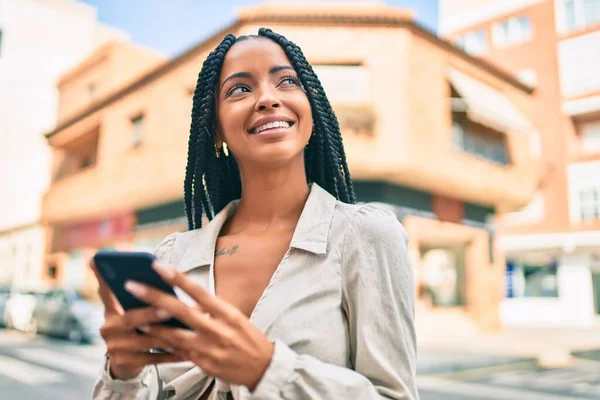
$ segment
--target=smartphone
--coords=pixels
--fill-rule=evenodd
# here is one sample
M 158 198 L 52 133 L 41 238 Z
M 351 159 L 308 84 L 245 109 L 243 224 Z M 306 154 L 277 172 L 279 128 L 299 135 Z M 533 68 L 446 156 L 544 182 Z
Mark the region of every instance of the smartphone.
M 155 258 L 152 254 L 144 252 L 128 252 L 100 250 L 94 256 L 94 262 L 98 271 L 125 310 L 148 307 L 149 305 L 134 296 L 126 290 L 124 286 L 126 281 L 130 280 L 142 283 L 156 288 L 173 296 L 177 297 L 172 286 L 165 282 L 162 278 L 152 267 Z M 174 318 L 160 323 L 163 325 L 176 328 L 190 329 L 186 324 Z

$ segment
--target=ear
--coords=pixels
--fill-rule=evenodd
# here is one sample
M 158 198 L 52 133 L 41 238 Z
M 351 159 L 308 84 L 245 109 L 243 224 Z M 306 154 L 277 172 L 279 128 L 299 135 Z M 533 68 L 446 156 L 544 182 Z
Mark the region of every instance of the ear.
M 215 130 L 215 144 L 216 148 L 221 148 L 223 145 L 224 141 L 222 136 L 220 132 L 216 127 Z

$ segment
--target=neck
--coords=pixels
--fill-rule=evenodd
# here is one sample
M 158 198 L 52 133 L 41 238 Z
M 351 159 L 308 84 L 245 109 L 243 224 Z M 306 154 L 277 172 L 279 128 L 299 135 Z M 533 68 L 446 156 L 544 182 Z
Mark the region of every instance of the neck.
M 270 226 L 274 223 L 283 222 L 281 223 L 291 222 L 294 226 L 299 218 L 309 194 L 309 188 L 306 182 L 306 178 L 303 155 L 299 159 L 284 168 L 273 169 L 257 168 L 240 168 L 242 184 L 242 196 L 234 218 L 242 225 Z

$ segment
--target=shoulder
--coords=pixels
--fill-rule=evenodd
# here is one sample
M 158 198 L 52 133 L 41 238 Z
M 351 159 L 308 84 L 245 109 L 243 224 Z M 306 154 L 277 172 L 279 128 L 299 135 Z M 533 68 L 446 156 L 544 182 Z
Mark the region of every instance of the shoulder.
M 341 216 L 340 221 L 344 231 L 346 247 L 350 243 L 358 244 L 363 243 L 370 243 L 387 244 L 391 242 L 406 245 L 408 241 L 408 235 L 405 229 L 391 209 L 377 203 L 356 204 L 352 205 L 338 202 L 337 208 Z
M 161 241 L 154 251 L 154 255 L 158 263 L 166 265 L 177 263 L 187 248 L 193 238 L 200 233 L 201 229 L 182 232 L 175 232 L 170 234 Z
M 408 234 L 393 212 L 381 205 L 369 203 L 362 205 L 355 205 L 347 208 L 348 213 L 345 224 L 340 255 L 341 274 L 345 290 L 355 292 L 358 287 L 367 287 L 377 290 L 383 290 L 384 286 L 396 286 L 396 289 L 402 291 L 409 290 L 413 282 L 412 269 L 408 248 Z

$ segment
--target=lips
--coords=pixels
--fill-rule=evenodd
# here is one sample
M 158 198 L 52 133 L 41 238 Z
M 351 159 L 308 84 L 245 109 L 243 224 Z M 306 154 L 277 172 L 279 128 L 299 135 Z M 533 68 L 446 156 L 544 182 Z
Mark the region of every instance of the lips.
M 260 118 L 248 131 L 249 134 L 257 134 L 274 129 L 287 129 L 294 125 L 295 123 L 286 118 L 275 115 Z

